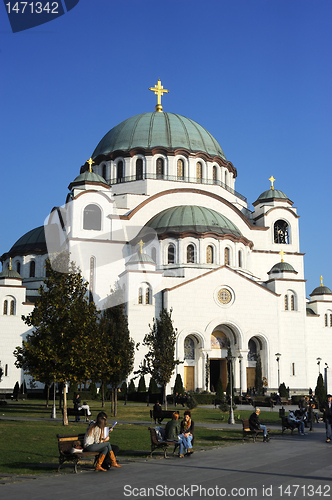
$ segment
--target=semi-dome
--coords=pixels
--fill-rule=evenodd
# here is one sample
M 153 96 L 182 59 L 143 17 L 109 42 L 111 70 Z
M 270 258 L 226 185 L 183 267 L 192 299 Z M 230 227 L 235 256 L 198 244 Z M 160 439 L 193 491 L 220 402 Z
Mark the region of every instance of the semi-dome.
M 176 114 L 164 112 L 150 112 L 148 113 L 139 114 L 125 120 L 110 130 L 99 143 L 92 155 L 94 159 L 101 155 L 108 155 L 115 151 L 129 151 L 135 148 L 142 148 L 148 150 L 158 147 L 164 147 L 171 151 L 181 147 L 191 152 L 203 152 L 211 156 L 219 156 L 226 160 L 223 150 L 215 138 L 204 128 L 196 122 L 183 116 Z
M 324 286 L 318 286 L 320 287 L 316 287 L 310 295 L 311 296 L 317 295 L 321 295 L 325 294 L 328 295 L 332 295 L 332 291 L 328 287 Z
M 155 261 L 147 254 L 139 252 L 136 252 L 135 254 L 131 256 L 127 263 L 128 264 L 134 264 L 138 263 L 149 264 L 154 264 L 155 266 Z
M 241 237 L 242 235 L 238 228 L 226 217 L 215 210 L 199 206 L 185 205 L 170 208 L 163 211 L 151 219 L 146 225 L 154 229 L 158 235 L 166 233 L 173 233 L 178 234 L 188 232 L 192 232 L 200 234 L 204 233 L 211 232 L 223 235 L 226 234 L 231 234 L 237 237 Z
M 268 274 L 273 273 L 286 272 L 290 272 L 297 273 L 293 267 L 293 266 L 286 262 L 279 262 L 272 267 Z
M 4 269 L 0 274 L 0 279 L 8 278 L 11 279 L 18 279 L 22 280 L 23 279 L 20 274 L 16 271 L 11 269 Z
M 86 183 L 84 182 L 96 183 L 100 183 L 107 184 L 104 178 L 100 175 L 94 172 L 90 171 L 86 171 L 77 176 L 71 184 L 71 186 Z
M 20 238 L 16 242 L 12 247 L 8 253 L 9 256 L 22 255 L 41 253 L 46 253 L 47 249 L 45 237 L 44 226 L 40 226 L 26 233 Z

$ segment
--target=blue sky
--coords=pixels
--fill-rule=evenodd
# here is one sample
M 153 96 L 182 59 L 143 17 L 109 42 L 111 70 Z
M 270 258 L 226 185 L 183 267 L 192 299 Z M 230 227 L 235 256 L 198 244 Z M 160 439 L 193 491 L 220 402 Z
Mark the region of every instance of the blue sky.
M 104 134 L 121 121 L 136 114 L 154 110 L 156 96 L 147 89 L 160 79 L 169 92 L 163 99 L 164 110 L 186 116 L 198 122 L 213 134 L 238 172 L 235 188 L 252 203 L 270 186 L 268 179 L 273 173 L 276 188 L 285 192 L 297 208 L 300 216 L 301 251 L 305 253 L 305 273 L 307 280 L 307 295 L 318 285 L 322 273 L 325 286 L 332 288 L 331 250 L 332 246 L 331 216 L 332 100 L 332 64 L 332 2 L 328 0 L 169 0 L 162 2 L 151 0 L 80 0 L 79 4 L 65 15 L 47 24 L 18 33 L 12 34 L 4 5 L 0 5 L 0 39 L 1 95 L 0 136 L 1 182 L 0 255 L 9 250 L 18 238 L 28 231 L 42 224 L 52 208 L 64 203 L 69 183 L 78 175 L 81 166 L 90 156 Z

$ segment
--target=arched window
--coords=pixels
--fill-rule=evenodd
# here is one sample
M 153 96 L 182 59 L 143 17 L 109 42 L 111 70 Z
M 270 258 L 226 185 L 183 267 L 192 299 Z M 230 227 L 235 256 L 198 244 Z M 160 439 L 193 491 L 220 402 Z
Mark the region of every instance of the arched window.
M 288 310 L 289 309 L 288 296 L 289 295 L 285 295 L 284 298 L 284 304 L 285 310 Z
M 30 263 L 29 276 L 30 277 L 35 277 L 35 261 L 31 261 Z
M 11 300 L 10 305 L 10 315 L 15 315 L 15 301 L 13 300 Z
M 21 268 L 21 264 L 18 260 L 16 263 L 16 270 L 20 275 Z
M 102 176 L 106 181 L 106 174 L 107 176 L 106 169 L 106 164 L 104 164 L 102 168 Z
M 175 262 L 175 249 L 174 245 L 170 244 L 168 247 L 168 253 L 167 260 L 168 264 L 174 264 Z
M 147 286 L 145 294 L 145 303 L 147 304 L 151 304 L 151 299 L 152 295 L 150 286 Z
M 156 163 L 156 173 L 157 179 L 159 178 L 163 178 L 164 174 L 164 162 L 163 158 L 157 158 Z
M 88 230 L 96 230 L 100 231 L 101 229 L 101 210 L 97 205 L 91 204 L 85 207 L 83 214 L 83 229 Z
M 249 348 L 248 357 L 248 361 L 256 361 L 257 359 L 257 347 L 256 342 L 252 339 L 250 339 L 248 343 L 248 350 Z
M 238 267 L 240 268 L 244 267 L 243 266 L 242 251 L 240 250 L 239 249 L 238 256 Z
M 7 315 L 8 313 L 8 302 L 6 299 L 3 304 L 3 315 Z
M 206 251 L 206 261 L 208 264 L 212 264 L 214 262 L 213 247 L 210 245 L 208 245 Z
M 184 359 L 187 360 L 194 360 L 195 358 L 195 344 L 193 339 L 189 337 L 186 337 L 184 341 Z
M 294 311 L 295 309 L 295 299 L 294 294 L 291 294 L 290 298 L 291 310 Z
M 274 227 L 274 243 L 283 244 L 289 244 L 289 228 L 287 222 L 283 220 L 279 220 L 275 222 Z
M 142 304 L 143 302 L 143 291 L 141 287 L 140 286 L 138 293 L 138 304 Z
M 187 263 L 195 263 L 195 250 L 194 245 L 191 244 L 187 246 Z
M 330 314 L 330 327 L 332 327 L 332 314 Z
M 119 161 L 117 165 L 117 183 L 119 183 L 123 182 L 123 161 Z
M 197 162 L 196 165 L 196 178 L 197 182 L 202 182 L 202 164 L 199 162 Z
M 228 247 L 226 247 L 224 251 L 224 264 L 226 265 L 230 265 L 230 251 Z
M 136 180 L 142 180 L 143 178 L 143 160 L 140 158 L 139 157 L 136 161 Z
M 155 247 L 153 247 L 151 251 L 151 256 L 154 262 L 157 263 L 157 252 Z
M 213 183 L 216 184 L 217 182 L 217 168 L 214 164 L 213 169 Z
M 325 314 L 325 327 L 329 326 L 328 325 L 328 314 Z
M 225 171 L 225 183 L 226 187 L 228 183 L 228 173 L 226 169 Z
M 178 159 L 177 162 L 177 178 L 179 179 L 183 179 L 184 175 L 184 163 L 182 159 Z

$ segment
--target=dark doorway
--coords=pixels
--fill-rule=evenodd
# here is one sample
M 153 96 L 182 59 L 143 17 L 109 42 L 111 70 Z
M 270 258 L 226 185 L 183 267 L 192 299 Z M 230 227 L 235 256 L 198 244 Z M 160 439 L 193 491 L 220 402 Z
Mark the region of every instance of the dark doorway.
M 210 391 L 215 392 L 219 378 L 221 377 L 222 382 L 224 391 L 226 391 L 228 375 L 227 377 L 227 363 L 225 359 L 210 359 Z

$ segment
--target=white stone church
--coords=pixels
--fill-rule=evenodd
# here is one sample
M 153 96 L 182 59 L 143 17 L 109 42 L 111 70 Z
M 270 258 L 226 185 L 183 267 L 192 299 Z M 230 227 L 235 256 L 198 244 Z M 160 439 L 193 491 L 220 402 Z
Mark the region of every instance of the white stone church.
M 79 175 L 70 183 L 64 204 L 53 209 L 45 225 L 27 232 L 0 258 L 4 269 L 0 274 L 0 359 L 4 374 L 0 387 L 0 393 L 12 389 L 18 379 L 22 383 L 23 375 L 14 365 L 13 351 L 27 333 L 27 328 L 20 318 L 33 310 L 39 287 L 45 276 L 45 259 L 60 248 L 67 248 L 89 283 L 89 291 L 99 308 L 104 308 L 114 283 L 119 283 L 125 292 L 130 333 L 134 340 L 142 344 L 135 357 L 135 370 L 145 355 L 142 339 L 162 307 L 170 309 L 177 332 L 176 357 L 184 362 L 178 366 L 169 387 L 173 387 L 176 373 L 180 373 L 187 390 L 206 390 L 206 371 L 209 366 L 208 390 L 214 389 L 220 375 L 225 388 L 227 383 L 226 357 L 228 341 L 234 358 L 234 383 L 238 392 L 254 386 L 256 359 L 259 352 L 268 393 L 276 389 L 280 380 L 290 387 L 291 391 L 302 392 L 315 385 L 319 370 L 327 376 L 328 388 L 331 382 L 326 364 L 332 359 L 332 291 L 321 282 L 307 299 L 298 224 L 299 216 L 290 198 L 274 186 L 275 179 L 271 176 L 266 190 L 253 202 L 254 212 L 248 210 L 246 198 L 235 190 L 237 170 L 226 158 L 217 140 L 204 128 L 192 119 L 163 111 L 159 98 L 165 91 L 159 82 L 152 90 L 159 96 L 156 111 L 136 115 L 115 126 L 103 137 Z

